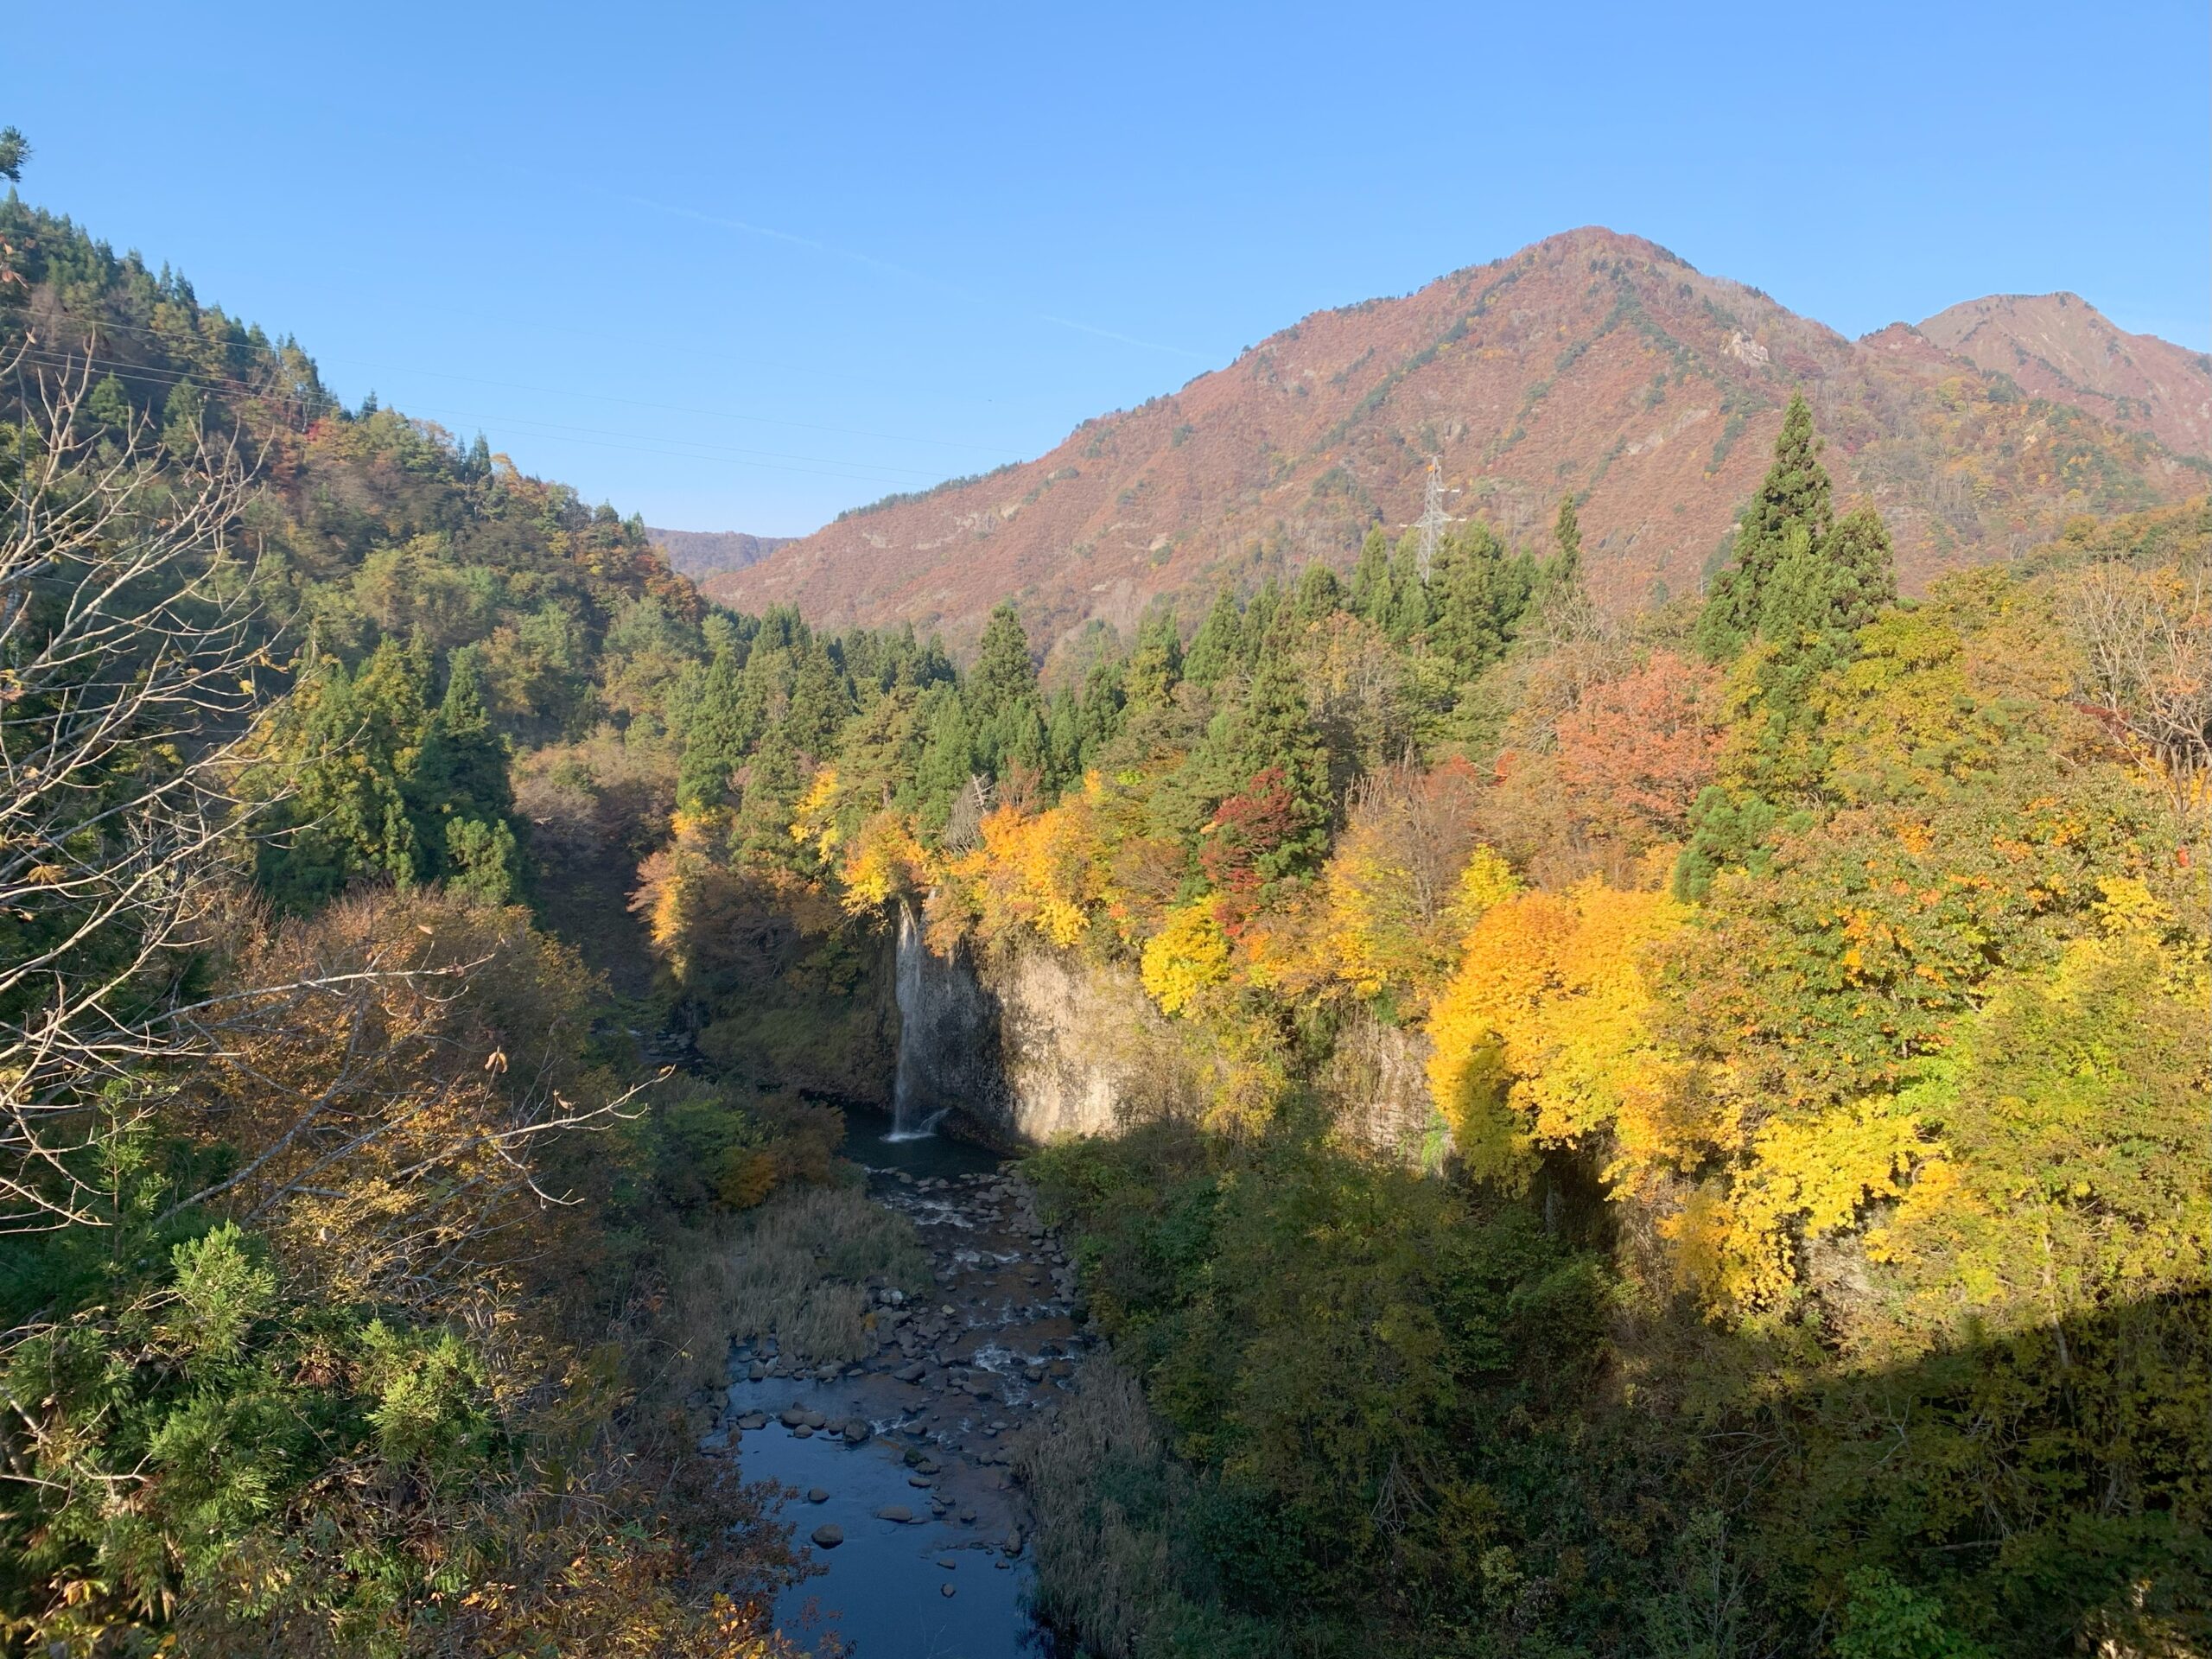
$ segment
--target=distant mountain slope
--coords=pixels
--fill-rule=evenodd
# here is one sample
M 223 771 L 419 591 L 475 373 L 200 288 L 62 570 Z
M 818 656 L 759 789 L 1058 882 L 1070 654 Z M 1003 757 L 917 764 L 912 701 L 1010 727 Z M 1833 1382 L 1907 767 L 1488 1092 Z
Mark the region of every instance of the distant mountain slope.
M 1513 535 L 1539 541 L 1564 490 L 1581 497 L 1586 561 L 1599 596 L 1618 607 L 1696 586 L 1721 551 L 1738 508 L 1761 476 L 1783 404 L 1801 387 L 1813 401 L 1844 499 L 1870 496 L 1891 519 L 1909 586 L 1950 566 L 2000 556 L 2045 536 L 2069 513 L 2143 506 L 2203 489 L 2206 464 L 2077 410 L 2031 398 L 1901 325 L 1856 343 L 1738 283 L 1702 275 L 1654 244 L 1597 228 L 1554 236 L 1507 259 L 1451 275 L 1409 296 L 1313 315 L 1170 396 L 1088 423 L 1040 459 L 851 513 L 747 568 L 708 579 L 710 595 L 744 608 L 789 602 L 826 624 L 912 622 L 941 629 L 957 648 L 973 642 L 992 603 L 1011 595 L 1041 641 L 1065 640 L 1095 619 L 1126 628 L 1158 594 L 1195 606 L 1215 586 L 1320 557 L 1348 562 L 1368 524 L 1402 526 L 1419 512 L 1427 457 L 1440 454 L 1457 514 L 1477 513 Z
M 2212 359 L 2153 336 L 2125 333 L 2076 294 L 2060 293 L 2039 296 L 1995 296 L 1954 306 L 1921 323 L 1919 331 L 1939 346 L 1987 371 L 2006 373 L 2033 395 L 2075 403 L 2119 426 L 2149 432 L 2177 453 L 2212 459 Z
M 673 569 L 696 582 L 719 573 L 738 570 L 757 563 L 793 538 L 755 536 L 736 531 L 691 531 L 647 527 L 646 537 L 665 555 Z

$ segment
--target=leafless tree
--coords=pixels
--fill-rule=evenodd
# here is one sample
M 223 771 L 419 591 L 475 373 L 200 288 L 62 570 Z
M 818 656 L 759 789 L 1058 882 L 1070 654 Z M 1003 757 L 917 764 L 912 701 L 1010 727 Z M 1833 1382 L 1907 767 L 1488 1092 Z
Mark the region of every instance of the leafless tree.
M 19 391 L 15 449 L 0 480 L 0 1230 L 52 1227 L 92 1219 L 85 1155 L 114 1118 L 100 1096 L 175 1054 L 189 1040 L 174 1022 L 162 982 L 200 934 L 206 872 L 236 813 L 226 784 L 257 695 L 258 584 L 232 539 L 251 472 L 234 441 L 207 437 L 176 454 L 142 420 L 118 432 L 92 416 L 90 356 L 70 370 L 36 373 L 18 359 L 0 372 Z
M 2118 562 L 2094 565 L 2079 575 L 2069 591 L 2069 620 L 2090 668 L 2087 707 L 2106 727 L 2162 775 L 2184 833 L 2202 823 L 2212 783 L 2212 582 L 2205 570 L 2146 570 Z
M 356 1068 L 337 1066 L 343 1085 L 277 1090 L 249 1060 L 283 1047 L 285 1020 L 326 1033 L 334 1020 L 384 1032 L 396 996 L 427 1007 L 481 963 L 449 959 L 431 965 L 366 945 L 329 959 L 308 952 L 241 961 L 261 925 L 230 868 L 270 791 L 247 804 L 232 791 L 270 690 L 268 643 L 281 630 L 264 609 L 258 563 L 235 545 L 240 513 L 254 489 L 254 467 L 234 437 L 156 433 L 142 419 L 120 429 L 92 415 L 90 357 L 62 371 L 31 372 L 21 356 L 0 364 L 0 382 L 16 388 L 12 451 L 0 454 L 0 1232 L 106 1224 L 113 1150 L 179 1099 L 205 1098 L 210 1076 L 265 1093 L 240 1144 L 241 1175 L 181 1202 L 237 1199 L 248 1186 L 294 1191 L 299 1159 L 318 1173 L 389 1140 L 410 1146 L 416 1175 L 481 1154 L 506 1173 L 472 1183 L 486 1197 L 534 1185 L 518 1155 L 528 1141 L 561 1129 L 603 1125 L 621 1103 L 576 1107 L 543 1090 L 499 1091 L 507 1106 L 409 1116 L 409 1134 L 336 1103 L 361 1095 Z M 187 988 L 186 969 L 215 959 L 219 988 Z

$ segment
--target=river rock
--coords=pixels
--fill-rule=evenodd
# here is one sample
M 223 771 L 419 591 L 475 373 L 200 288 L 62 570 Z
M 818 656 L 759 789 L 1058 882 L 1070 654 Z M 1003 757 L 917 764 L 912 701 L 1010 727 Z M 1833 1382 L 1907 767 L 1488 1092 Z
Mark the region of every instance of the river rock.
M 858 1445 L 867 1440 L 869 1437 L 871 1431 L 868 1422 L 859 1419 L 849 1420 L 844 1426 L 842 1432 L 843 1439 L 849 1444 Z
M 907 1506 L 899 1504 L 887 1505 L 876 1511 L 878 1518 L 899 1523 L 909 1522 L 913 1519 L 912 1511 Z
M 825 1503 L 830 1495 L 826 1490 L 817 1486 L 808 1490 L 805 1495 L 809 1503 L 817 1504 Z
M 949 1582 L 940 1586 L 940 1594 L 946 1598 L 950 1598 L 956 1595 L 957 1592 L 956 1586 Z
M 1024 1541 L 1022 1535 L 1019 1529 L 1009 1529 L 1003 1540 L 1002 1548 L 1008 1556 L 1020 1555 Z
M 818 1547 L 825 1548 L 833 1548 L 842 1544 L 844 1537 L 841 1528 L 833 1523 L 827 1523 L 814 1529 L 811 1535 L 812 1542 Z

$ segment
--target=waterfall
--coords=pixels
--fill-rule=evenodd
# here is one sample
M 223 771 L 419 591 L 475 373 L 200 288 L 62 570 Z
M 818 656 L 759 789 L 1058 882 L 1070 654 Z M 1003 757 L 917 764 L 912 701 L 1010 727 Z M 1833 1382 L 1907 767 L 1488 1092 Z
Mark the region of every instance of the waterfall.
M 924 965 L 928 949 L 910 903 L 899 900 L 894 972 L 895 1002 L 899 1014 L 893 1102 L 893 1126 L 888 1139 L 898 1141 L 930 1136 L 944 1113 L 943 1109 L 925 1113 L 914 1099 L 920 1064 L 916 1047 L 923 1040 L 921 1030 L 925 997 Z

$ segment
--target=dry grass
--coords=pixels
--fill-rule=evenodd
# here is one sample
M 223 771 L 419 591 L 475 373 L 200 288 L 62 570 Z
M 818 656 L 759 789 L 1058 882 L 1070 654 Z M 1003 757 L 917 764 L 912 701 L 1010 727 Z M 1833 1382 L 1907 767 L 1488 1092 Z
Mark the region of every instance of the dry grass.
M 1077 1390 L 1052 1430 L 1031 1433 L 1018 1453 L 1016 1467 L 1036 1512 L 1036 1609 L 1040 1617 L 1058 1630 L 1079 1633 L 1084 1652 L 1121 1659 L 1160 1649 L 1158 1638 L 1173 1627 L 1179 1598 L 1170 1535 L 1160 1521 L 1176 1497 L 1160 1488 L 1185 1486 L 1188 1478 L 1173 1464 L 1136 1381 L 1102 1353 L 1086 1361 Z M 1153 1514 L 1141 1522 L 1126 1507 L 1133 1497 Z
M 865 1281 L 872 1277 L 918 1292 L 930 1284 L 929 1263 L 906 1222 L 849 1188 L 813 1188 L 788 1192 L 742 1216 L 719 1214 L 687 1233 L 670 1254 L 669 1277 L 676 1328 L 688 1333 L 681 1387 L 712 1386 L 723 1378 L 728 1341 L 773 1337 L 784 1353 L 805 1363 L 849 1363 L 874 1351 Z

